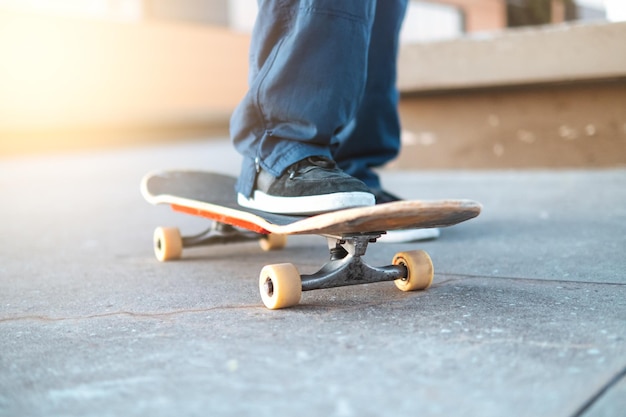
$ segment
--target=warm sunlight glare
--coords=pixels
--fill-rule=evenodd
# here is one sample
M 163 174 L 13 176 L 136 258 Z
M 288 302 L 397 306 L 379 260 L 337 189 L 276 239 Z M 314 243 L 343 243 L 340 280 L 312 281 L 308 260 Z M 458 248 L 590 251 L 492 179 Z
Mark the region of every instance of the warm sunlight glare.
M 115 127 L 176 125 L 226 117 L 245 92 L 249 36 L 230 32 L 225 28 L 150 21 L 132 22 L 116 19 L 98 19 L 0 8 L 0 121 L 0 146 L 13 145 L 18 134 L 38 134 L 66 129 L 95 129 Z M 226 56 L 230 59 L 215 59 Z

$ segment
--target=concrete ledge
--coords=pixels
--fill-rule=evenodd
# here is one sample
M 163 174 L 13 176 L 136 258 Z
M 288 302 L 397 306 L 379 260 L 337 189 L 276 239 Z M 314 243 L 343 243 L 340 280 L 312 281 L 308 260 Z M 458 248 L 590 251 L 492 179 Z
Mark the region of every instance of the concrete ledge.
M 609 24 L 573 24 L 516 30 L 443 42 L 406 45 L 402 48 L 399 63 L 399 88 L 404 95 L 399 106 L 404 132 L 402 153 L 394 165 L 403 169 L 550 168 L 614 167 L 626 165 L 626 23 Z
M 572 82 L 626 77 L 626 22 L 607 24 L 571 24 L 514 30 L 492 34 L 485 34 L 449 41 L 405 45 L 400 50 L 398 84 L 401 92 L 420 92 L 550 83 Z
M 400 113 L 404 131 L 402 152 L 393 165 L 403 169 L 496 169 L 620 167 L 626 166 L 626 80 L 530 86 L 514 88 L 458 90 L 447 94 L 408 94 L 400 101 Z

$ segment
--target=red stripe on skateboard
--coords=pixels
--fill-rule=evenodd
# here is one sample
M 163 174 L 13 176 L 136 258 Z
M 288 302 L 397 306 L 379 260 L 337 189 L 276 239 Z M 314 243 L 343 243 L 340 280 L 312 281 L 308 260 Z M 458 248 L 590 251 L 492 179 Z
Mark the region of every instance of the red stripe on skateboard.
M 254 223 L 237 218 L 228 216 L 221 214 L 183 206 L 175 204 L 171 204 L 171 208 L 175 211 L 206 218 L 219 222 L 246 229 L 261 234 L 270 234 L 270 232 Z

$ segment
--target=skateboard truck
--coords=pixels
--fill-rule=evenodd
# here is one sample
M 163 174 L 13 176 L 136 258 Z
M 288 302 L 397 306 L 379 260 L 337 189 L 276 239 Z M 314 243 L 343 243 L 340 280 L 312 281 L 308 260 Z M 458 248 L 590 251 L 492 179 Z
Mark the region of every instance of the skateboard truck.
M 272 250 L 281 249 L 286 245 L 286 236 L 278 234 L 261 234 L 239 228 L 217 221 L 213 221 L 208 229 L 198 234 L 190 236 L 182 236 L 179 229 L 174 227 L 159 227 L 155 229 L 153 237 L 155 257 L 160 261 L 166 261 L 181 258 L 183 248 L 226 244 L 253 241 L 258 241 L 261 248 L 266 251 Z
M 292 306 L 299 303 L 302 291 L 306 291 L 387 281 L 394 281 L 397 287 L 403 291 L 424 290 L 431 285 L 433 277 L 433 267 L 431 259 L 426 252 L 420 250 L 397 253 L 390 266 L 376 267 L 367 264 L 362 258 L 365 253 L 369 243 L 374 243 L 385 232 L 374 232 L 334 237 L 327 237 L 331 258 L 320 270 L 312 274 L 300 275 L 295 267 L 291 264 L 266 265 L 261 272 L 259 280 L 259 288 L 264 305 L 270 309 L 277 309 Z
M 403 265 L 392 265 L 384 267 L 374 267 L 367 264 L 362 258 L 365 254 L 368 244 L 376 241 L 383 233 L 374 233 L 370 234 L 362 234 L 337 238 L 328 237 L 331 259 L 319 271 L 313 274 L 301 276 L 303 291 L 386 281 L 393 281 L 397 279 L 407 279 L 407 268 Z
M 236 243 L 250 241 L 259 241 L 259 234 L 254 232 L 236 228 L 227 224 L 219 222 L 212 222 L 210 227 L 204 231 L 196 235 L 182 237 L 182 244 L 184 248 L 191 247 Z

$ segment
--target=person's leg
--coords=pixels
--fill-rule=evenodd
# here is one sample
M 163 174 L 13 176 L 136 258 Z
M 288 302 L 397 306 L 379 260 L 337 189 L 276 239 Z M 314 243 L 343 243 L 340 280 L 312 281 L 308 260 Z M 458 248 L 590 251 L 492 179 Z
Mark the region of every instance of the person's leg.
M 375 0 L 308 0 L 304 1 L 264 0 L 259 2 L 259 13 L 252 37 L 250 68 L 249 90 L 231 118 L 231 135 L 235 148 L 245 157 L 236 190 L 245 197 L 252 197 L 258 173 L 264 172 L 274 177 L 280 177 L 292 164 L 312 156 L 331 157 L 329 146 L 334 135 L 354 118 L 365 87 L 367 66 L 367 56 L 374 11 Z
M 408 0 L 386 0 L 378 3 L 369 47 L 368 68 L 368 77 L 364 97 L 350 133 L 344 138 L 334 150 L 333 157 L 345 172 L 365 182 L 376 197 L 377 204 L 399 201 L 400 198 L 382 189 L 379 178 L 373 168 L 381 166 L 396 157 L 400 149 L 400 124 L 397 110 L 398 102 L 398 94 L 396 86 L 397 58 L 399 43 L 399 33 L 406 10 Z M 440 233 L 438 228 L 391 231 L 379 238 L 381 242 L 395 243 L 437 238 Z
M 367 79 L 365 93 L 351 131 L 345 138 L 341 140 L 333 151 L 333 158 L 346 173 L 360 179 L 373 189 L 380 189 L 379 178 L 372 168 L 381 166 L 396 157 L 400 148 L 400 126 L 397 109 L 398 103 L 398 93 L 396 87 L 396 72 L 400 30 L 407 6 L 407 0 L 384 0 L 377 3 L 374 22 L 369 47 Z

